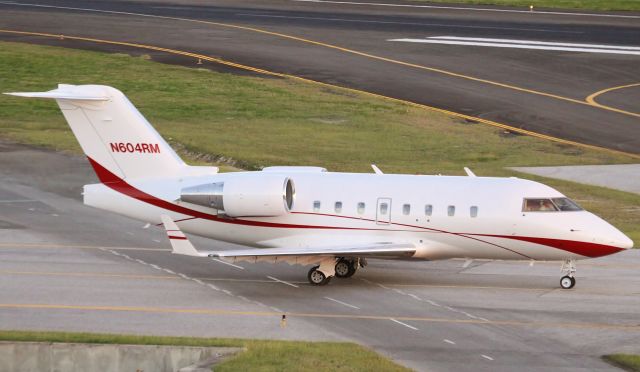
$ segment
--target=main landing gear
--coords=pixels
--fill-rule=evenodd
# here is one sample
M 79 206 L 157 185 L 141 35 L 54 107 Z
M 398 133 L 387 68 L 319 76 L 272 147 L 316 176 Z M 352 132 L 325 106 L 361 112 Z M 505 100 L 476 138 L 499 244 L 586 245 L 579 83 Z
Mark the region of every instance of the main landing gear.
M 576 280 L 574 276 L 576 271 L 575 260 L 571 259 L 568 259 L 563 262 L 561 269 L 561 271 L 567 274 L 561 278 L 560 283 L 561 288 L 566 289 L 570 289 L 574 287 L 576 283 Z
M 340 278 L 348 278 L 354 275 L 359 267 L 363 267 L 366 263 L 364 259 L 328 258 L 321 262 L 321 264 L 310 269 L 307 276 L 310 284 L 320 286 L 328 284 L 333 276 Z

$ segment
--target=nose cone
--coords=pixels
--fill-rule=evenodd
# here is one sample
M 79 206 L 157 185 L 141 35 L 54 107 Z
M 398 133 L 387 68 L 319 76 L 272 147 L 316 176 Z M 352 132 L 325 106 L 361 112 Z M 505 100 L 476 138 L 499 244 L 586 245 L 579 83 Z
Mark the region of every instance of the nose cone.
M 630 249 L 634 247 L 634 242 L 630 238 L 613 226 L 603 220 L 601 220 L 604 225 L 600 231 L 597 238 L 601 242 L 599 243 L 608 245 L 622 249 Z
M 634 247 L 634 243 L 630 238 L 623 234 L 622 233 L 623 239 L 621 240 L 620 241 L 618 246 L 621 248 L 628 249 L 630 249 Z

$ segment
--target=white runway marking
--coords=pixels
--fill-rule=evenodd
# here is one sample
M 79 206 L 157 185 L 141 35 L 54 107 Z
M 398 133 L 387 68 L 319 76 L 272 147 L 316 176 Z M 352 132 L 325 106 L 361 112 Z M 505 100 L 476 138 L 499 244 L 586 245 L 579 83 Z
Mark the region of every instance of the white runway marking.
M 518 10 L 510 9 L 488 8 L 481 8 L 461 7 L 447 6 L 425 5 L 402 4 L 362 2 L 350 1 L 320 0 L 289 0 L 292 1 L 299 2 L 322 3 L 334 4 L 355 5 L 375 6 L 384 7 L 424 8 L 427 9 L 442 9 L 453 10 L 476 11 L 493 12 L 508 13 L 520 13 L 550 15 L 584 16 L 615 18 L 623 18 L 640 19 L 640 16 L 630 15 L 608 14 L 586 13 L 578 13 L 554 11 L 540 11 Z
M 524 40 L 505 39 L 493 38 L 474 38 L 450 36 L 436 36 L 429 39 L 458 40 L 473 41 L 506 43 L 519 44 L 542 45 L 557 46 L 595 48 L 612 49 L 631 50 L 640 51 L 640 47 L 616 45 L 581 43 L 573 43 L 551 42 L 544 41 Z
M 486 359 L 491 361 L 495 360 L 491 357 L 483 354 L 481 356 Z
M 271 276 L 268 276 L 266 277 L 277 282 L 279 282 L 293 287 L 298 288 L 298 286 L 294 284 L 278 279 Z
M 392 321 L 399 324 L 411 329 L 415 330 L 419 330 L 419 329 L 410 325 L 397 320 L 393 318 L 388 318 Z
M 553 51 L 561 51 L 590 53 L 611 54 L 634 55 L 640 55 L 640 47 L 610 45 L 550 42 L 523 40 L 484 38 L 474 38 L 447 36 L 438 36 L 418 39 L 412 38 L 388 39 L 388 41 L 435 44 L 470 46 L 477 46 L 501 48 L 523 49 Z
M 334 299 L 330 297 L 323 297 L 326 299 L 337 303 L 348 307 L 356 309 L 360 309 L 359 307 L 349 304 L 339 300 Z
M 453 341 L 446 339 L 443 340 L 443 341 L 450 344 L 454 345 L 457 344 Z
M 581 34 L 584 32 L 576 31 L 562 31 L 547 29 L 525 28 L 481 26 L 461 25 L 457 24 L 433 23 L 423 22 L 425 23 L 411 22 L 383 21 L 354 19 L 338 18 L 312 17 L 296 16 L 250 13 L 237 13 L 238 16 L 271 18 L 292 19 L 298 19 L 317 20 L 339 22 L 361 23 L 376 24 L 395 24 L 416 26 L 433 27 L 457 28 L 478 29 L 487 29 L 510 30 L 522 31 L 541 32 L 566 33 Z
M 219 259 L 213 258 L 212 259 L 212 260 L 229 266 L 240 269 L 244 270 L 244 267 L 227 262 Z

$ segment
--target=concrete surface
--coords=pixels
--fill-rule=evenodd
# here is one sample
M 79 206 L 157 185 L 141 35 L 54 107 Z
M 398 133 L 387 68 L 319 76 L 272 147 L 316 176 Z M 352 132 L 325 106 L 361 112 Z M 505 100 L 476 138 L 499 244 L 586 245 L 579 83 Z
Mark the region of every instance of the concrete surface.
M 620 164 L 616 165 L 595 165 L 573 166 L 545 167 L 514 167 L 510 169 L 526 173 L 547 177 L 577 182 L 592 185 L 605 187 L 633 193 L 640 194 L 640 164 Z
M 365 345 L 407 366 L 420 371 L 595 371 L 615 369 L 600 359 L 603 354 L 622 352 L 640 354 L 640 249 L 598 259 L 578 262 L 577 285 L 572 291 L 559 289 L 560 263 L 539 263 L 532 267 L 523 262 L 475 262 L 464 270 L 461 261 L 415 262 L 372 261 L 368 267 L 347 280 L 334 279 L 327 287 L 313 287 L 306 283 L 307 268 L 298 266 L 241 263 L 240 268 L 207 259 L 170 255 L 164 232 L 155 227 L 144 229 L 143 223 L 85 207 L 79 200 L 80 185 L 96 180 L 83 157 L 76 157 L 0 142 L 0 317 L 0 329 L 74 331 L 186 336 L 352 341 Z M 195 237 L 192 242 L 201 249 L 226 248 L 227 244 Z M 280 316 L 287 313 L 287 327 L 280 328 Z M 293 285 L 276 282 L 270 276 Z
M 179 372 L 210 371 L 215 364 L 223 359 L 241 351 L 239 348 L 209 347 L 161 346 L 155 345 L 120 345 L 63 343 L 21 342 L 0 342 L 0 372 L 60 372 L 86 372 L 90 371 L 111 372 L 136 371 L 163 372 Z
M 80 36 L 147 44 L 205 54 L 256 67 L 286 73 L 408 100 L 558 137 L 640 154 L 640 119 L 637 103 L 640 99 L 640 86 L 614 90 L 596 97 L 597 102 L 628 113 L 585 105 L 585 98 L 599 91 L 639 82 L 638 55 L 625 55 L 478 47 L 459 45 L 417 44 L 387 41 L 391 39 L 444 36 L 530 40 L 552 42 L 640 46 L 640 22 L 637 13 L 624 13 L 628 18 L 587 16 L 580 14 L 557 14 L 478 11 L 471 7 L 456 9 L 403 7 L 278 0 L 220 0 L 213 2 L 193 0 L 132 0 L 128 1 L 34 0 L 21 4 L 0 3 L 0 28 Z M 155 60 L 194 66 L 194 59 L 173 56 L 158 52 L 84 42 L 0 34 L 0 39 L 149 55 Z M 206 62 L 201 66 L 231 72 L 239 71 Z M 383 2 L 417 5 L 413 2 L 389 0 Z M 251 28 L 235 28 L 227 25 L 237 25 Z M 45 5 L 50 7 L 35 7 L 27 4 Z M 315 44 L 300 39 L 320 42 Z

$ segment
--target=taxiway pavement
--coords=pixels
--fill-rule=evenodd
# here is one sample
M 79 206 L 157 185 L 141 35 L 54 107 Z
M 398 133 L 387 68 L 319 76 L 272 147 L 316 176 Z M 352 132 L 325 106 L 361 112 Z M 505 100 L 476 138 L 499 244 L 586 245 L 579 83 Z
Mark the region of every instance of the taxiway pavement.
M 435 371 L 539 371 L 612 370 L 599 355 L 618 352 L 640 353 L 640 318 L 637 311 L 640 305 L 640 249 L 578 263 L 578 285 L 572 290 L 559 289 L 559 264 L 538 263 L 532 267 L 522 262 L 477 262 L 463 270 L 461 261 L 423 262 L 397 262 L 375 261 L 348 280 L 335 279 L 326 287 L 313 287 L 306 283 L 307 268 L 298 266 L 240 263 L 237 267 L 207 259 L 171 255 L 163 230 L 154 226 L 145 229 L 142 223 L 81 205 L 81 185 L 96 181 L 85 158 L 0 142 L 0 328 L 216 337 L 244 337 L 281 339 L 354 341 L 370 347 L 413 369 Z M 228 244 L 193 237 L 194 244 L 202 249 L 224 249 Z M 281 328 L 281 314 L 287 314 L 287 327 Z
M 364 2 L 274 0 L 246 1 L 221 0 L 214 3 L 188 0 L 121 1 L 35 0 L 27 3 L 0 1 L 0 29 L 70 35 L 145 44 L 204 54 L 256 67 L 363 90 L 457 112 L 560 138 L 638 154 L 640 150 L 640 115 L 637 104 L 640 99 L 640 71 L 637 67 L 640 59 L 640 13 L 590 14 L 586 12 L 546 12 L 468 7 L 426 6 L 422 3 L 400 1 Z M 0 39 L 151 55 L 156 60 L 193 65 L 192 59 L 121 46 L 0 33 Z M 528 45 L 538 49 L 514 49 L 513 39 L 521 46 Z M 573 50 L 576 44 L 589 44 L 580 48 L 591 52 Z M 405 42 L 398 39 L 414 39 L 422 42 Z M 220 69 L 206 61 L 205 67 Z M 454 38 L 442 44 L 442 37 Z

